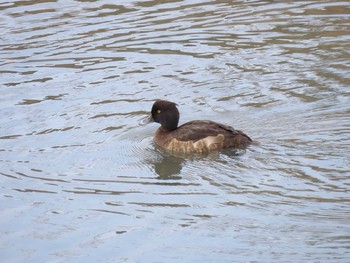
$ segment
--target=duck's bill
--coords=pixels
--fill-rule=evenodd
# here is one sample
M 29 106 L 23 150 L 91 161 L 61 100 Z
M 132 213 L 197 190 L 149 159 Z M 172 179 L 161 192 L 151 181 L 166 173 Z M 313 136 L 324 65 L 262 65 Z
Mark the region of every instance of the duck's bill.
M 140 125 L 146 125 L 150 123 L 154 122 L 154 121 L 151 115 L 150 115 L 148 116 L 147 116 L 140 120 Z

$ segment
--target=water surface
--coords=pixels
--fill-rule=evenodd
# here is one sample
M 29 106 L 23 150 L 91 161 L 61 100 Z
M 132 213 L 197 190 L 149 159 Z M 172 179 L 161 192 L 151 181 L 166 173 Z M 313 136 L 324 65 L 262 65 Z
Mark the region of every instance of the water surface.
M 0 5 L 0 91 L 0 179 L 1 185 L 0 262 L 350 262 L 350 256 L 350 93 L 350 4 L 346 1 L 156 1 L 44 1 L 3 1 Z M 242 130 L 261 143 L 238 155 L 228 151 L 189 157 L 172 156 L 157 149 L 152 141 L 157 124 L 140 126 L 156 98 L 177 102 L 181 115 L 181 123 L 194 119 L 209 119 L 221 122 Z

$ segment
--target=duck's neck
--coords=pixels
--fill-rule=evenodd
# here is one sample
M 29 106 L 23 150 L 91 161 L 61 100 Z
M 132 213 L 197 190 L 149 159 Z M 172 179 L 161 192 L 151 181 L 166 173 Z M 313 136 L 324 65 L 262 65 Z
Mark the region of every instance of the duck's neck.
M 174 122 L 170 122 L 164 123 L 161 125 L 161 129 L 165 131 L 169 131 L 167 132 L 171 131 L 176 130 L 178 126 L 177 127 L 178 121 Z
M 166 130 L 167 131 L 172 131 L 176 129 L 177 129 L 179 120 L 179 116 L 177 115 L 173 116 L 169 116 L 162 121 L 161 124 L 162 129 Z

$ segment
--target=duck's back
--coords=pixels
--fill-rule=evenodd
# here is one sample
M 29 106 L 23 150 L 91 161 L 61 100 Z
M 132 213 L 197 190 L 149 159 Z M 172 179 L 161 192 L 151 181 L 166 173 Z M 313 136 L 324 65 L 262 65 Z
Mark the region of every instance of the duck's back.
M 232 147 L 237 148 L 245 148 L 252 143 L 252 140 L 245 134 L 242 131 L 236 130 L 232 127 L 211 121 L 190 121 L 180 126 L 171 132 L 171 136 L 172 138 L 167 148 L 172 151 L 189 152 L 209 152 L 209 151 Z

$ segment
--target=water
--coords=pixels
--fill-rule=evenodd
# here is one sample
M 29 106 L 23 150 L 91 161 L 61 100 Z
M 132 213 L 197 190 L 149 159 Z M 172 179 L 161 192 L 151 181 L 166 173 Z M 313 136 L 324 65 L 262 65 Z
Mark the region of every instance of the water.
M 0 262 L 13 262 L 350 262 L 350 257 L 350 105 L 349 73 L 350 67 L 350 4 L 346 1 L 124 1 L 62 1 L 3 1 L 0 5 L 0 91 L 0 179 L 1 185 Z M 251 147 L 238 157 L 230 152 L 215 153 L 202 157 L 186 157 L 172 156 L 157 149 L 152 141 L 157 124 L 139 125 L 149 112 L 154 100 L 159 98 L 174 101 L 180 106 L 181 123 L 195 119 L 209 119 L 228 124 L 244 131 L 262 145 Z

